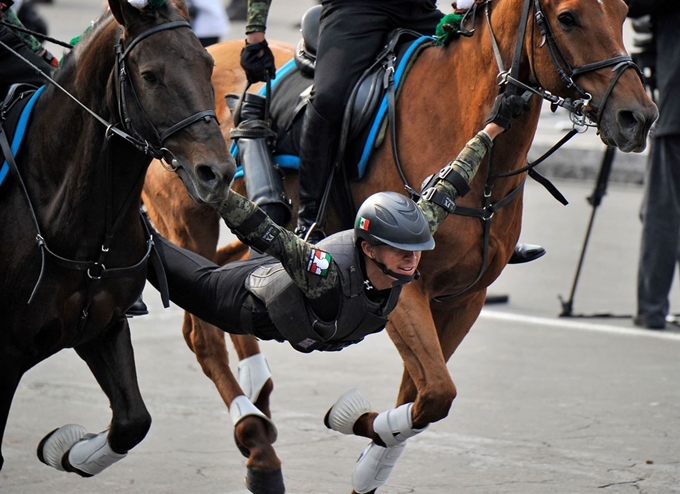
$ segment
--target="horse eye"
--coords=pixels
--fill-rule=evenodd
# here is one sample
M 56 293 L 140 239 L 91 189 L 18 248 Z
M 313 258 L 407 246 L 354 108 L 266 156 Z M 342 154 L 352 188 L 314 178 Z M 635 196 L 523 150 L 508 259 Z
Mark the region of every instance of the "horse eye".
M 558 16 L 558 20 L 562 27 L 566 28 L 570 28 L 576 26 L 577 24 L 575 16 L 571 13 L 563 13 Z
M 156 77 L 153 72 L 144 72 L 143 71 L 142 76 L 146 82 L 153 83 L 159 82 L 158 81 Z

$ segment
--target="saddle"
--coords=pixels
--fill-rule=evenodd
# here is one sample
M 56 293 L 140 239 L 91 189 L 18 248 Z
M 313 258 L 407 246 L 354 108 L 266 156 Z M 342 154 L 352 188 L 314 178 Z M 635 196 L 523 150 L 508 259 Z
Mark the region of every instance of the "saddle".
M 3 183 L 10 170 L 5 151 L 5 147 L 15 157 L 21 145 L 34 103 L 41 91 L 36 94 L 38 90 L 35 86 L 24 83 L 18 83 L 10 86 L 8 92 L 0 106 L 0 154 L 2 165 L 0 168 L 0 185 Z
M 339 148 L 341 153 L 338 159 L 349 181 L 363 178 L 371 152 L 383 142 L 387 128 L 388 102 L 388 90 L 391 83 L 397 96 L 400 86 L 412 64 L 424 48 L 430 47 L 434 39 L 406 29 L 397 29 L 390 34 L 381 52 L 373 63 L 362 75 L 353 89 L 345 111 Z M 301 24 L 302 37 L 295 49 L 294 57 L 281 67 L 270 84 L 270 116 L 276 137 L 273 151 L 275 163 L 282 168 L 297 169 L 302 120 L 312 87 L 318 42 L 320 6 L 314 6 L 306 13 Z M 226 94 L 227 105 L 234 114 L 240 95 Z M 236 158 L 238 149 L 236 144 L 232 144 L 231 152 Z M 268 94 L 266 84 L 258 93 L 264 96 Z M 237 177 L 242 176 L 239 170 Z

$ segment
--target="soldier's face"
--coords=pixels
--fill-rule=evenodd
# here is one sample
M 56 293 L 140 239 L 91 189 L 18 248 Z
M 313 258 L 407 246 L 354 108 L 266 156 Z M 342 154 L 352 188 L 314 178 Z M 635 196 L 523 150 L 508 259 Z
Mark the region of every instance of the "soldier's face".
M 422 254 L 421 251 L 410 251 L 399 249 L 386 245 L 381 245 L 373 247 L 373 254 L 376 259 L 384 264 L 389 270 L 401 275 L 410 276 L 414 275 Z
M 370 246 L 367 242 L 362 242 L 362 249 L 365 255 L 385 265 L 387 269 L 395 273 L 406 276 L 414 276 L 421 257 L 421 251 L 408 251 L 396 248 L 386 245 Z M 379 290 L 390 288 L 395 280 L 395 278 L 385 274 L 371 262 L 366 263 L 367 275 L 372 284 Z

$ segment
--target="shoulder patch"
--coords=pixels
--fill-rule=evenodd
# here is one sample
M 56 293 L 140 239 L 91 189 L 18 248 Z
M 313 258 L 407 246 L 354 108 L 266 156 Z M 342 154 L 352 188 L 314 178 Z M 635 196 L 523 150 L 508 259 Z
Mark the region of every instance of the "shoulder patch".
M 310 253 L 310 257 L 308 261 L 307 270 L 312 273 L 323 277 L 327 276 L 330 265 L 332 258 L 330 254 L 324 251 L 316 249 L 311 249 Z

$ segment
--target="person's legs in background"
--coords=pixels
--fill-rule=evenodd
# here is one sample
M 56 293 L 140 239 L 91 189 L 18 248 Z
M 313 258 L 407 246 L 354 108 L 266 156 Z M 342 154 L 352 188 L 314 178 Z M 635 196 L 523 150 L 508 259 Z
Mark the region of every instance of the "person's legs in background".
M 637 314 L 633 321 L 635 325 L 650 329 L 664 329 L 669 309 L 669 294 L 679 257 L 680 235 L 680 136 L 663 136 L 653 139 L 649 157 L 641 215 L 643 226 L 638 272 L 637 301 Z

